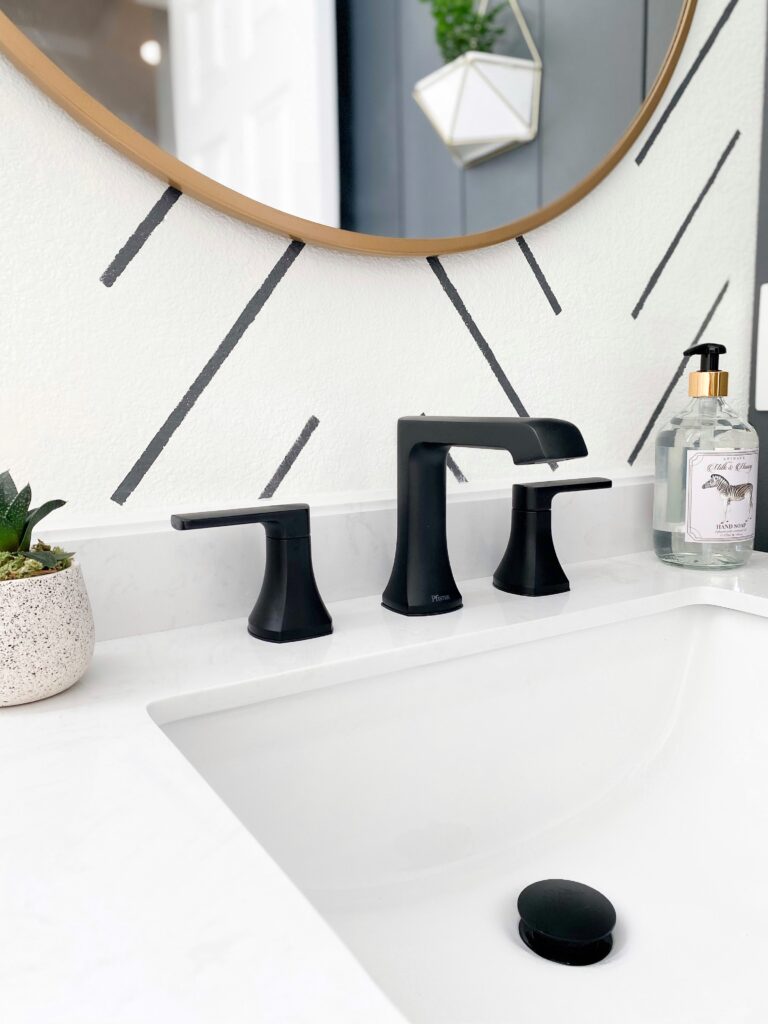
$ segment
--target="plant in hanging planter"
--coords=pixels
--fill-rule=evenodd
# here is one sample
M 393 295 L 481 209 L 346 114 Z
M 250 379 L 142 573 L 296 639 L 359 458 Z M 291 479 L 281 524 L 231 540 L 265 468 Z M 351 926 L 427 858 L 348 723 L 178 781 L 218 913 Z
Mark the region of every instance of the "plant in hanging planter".
M 36 508 L 31 509 L 31 489 L 28 484 L 18 492 L 9 471 L 0 474 L 0 581 L 11 579 L 27 578 L 37 574 L 56 571 L 71 567 L 73 554 L 40 542 L 31 545 L 33 531 L 39 522 L 54 510 L 63 506 L 65 502 L 59 499 L 49 501 Z
M 431 4 L 437 43 L 447 64 L 416 83 L 412 94 L 459 166 L 469 166 L 535 139 L 538 131 L 542 62 L 517 0 L 509 0 L 489 6 L 490 0 L 421 0 Z M 530 56 L 523 58 L 493 53 L 494 46 L 506 30 L 497 23 L 501 12 L 509 6 Z
M 51 512 L 66 503 L 58 498 L 31 509 L 31 488 L 27 485 L 19 491 L 8 471 L 0 473 L 0 706 L 24 703 L 50 696 L 69 687 L 83 675 L 92 657 L 95 639 L 92 613 L 81 571 L 72 553 L 39 541 L 32 543 L 34 528 Z
M 436 40 L 445 61 L 449 63 L 468 51 L 491 52 L 496 42 L 504 33 L 503 27 L 495 24 L 505 5 L 500 3 L 483 12 L 476 5 L 475 0 L 420 0 L 424 3 L 430 3 L 435 26 Z

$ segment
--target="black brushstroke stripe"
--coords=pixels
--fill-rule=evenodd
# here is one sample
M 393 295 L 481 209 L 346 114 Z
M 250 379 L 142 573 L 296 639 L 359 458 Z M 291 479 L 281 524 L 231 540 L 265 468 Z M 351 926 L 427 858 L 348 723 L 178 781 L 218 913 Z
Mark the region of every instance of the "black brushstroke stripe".
M 649 151 L 667 122 L 671 114 L 692 80 L 734 10 L 738 0 L 730 0 L 711 32 L 684 78 L 670 99 L 659 119 L 636 157 L 636 162 L 638 166 L 643 163 Z
M 487 341 L 472 318 L 458 292 L 448 276 L 441 262 L 437 256 L 430 256 L 427 261 L 451 302 L 461 318 L 480 351 L 486 360 L 510 402 L 519 416 L 527 417 L 529 414 L 510 382 Z
M 295 240 L 290 243 L 261 286 L 248 303 L 232 327 L 185 394 L 155 435 L 145 450 L 111 496 L 111 500 L 122 505 L 132 493 L 152 466 L 203 392 L 242 337 L 304 247 L 304 243 Z
M 503 370 L 491 348 L 471 316 L 457 290 L 449 278 L 438 256 L 427 257 L 427 261 L 482 354 L 486 360 L 513 407 L 519 416 L 528 418 L 529 414 Z M 558 468 L 558 464 L 552 460 L 549 464 L 553 471 Z
M 662 259 L 653 272 L 637 303 L 632 312 L 632 318 L 637 319 L 651 293 L 658 282 L 664 270 L 707 194 L 710 190 L 740 137 L 740 131 L 736 130 L 717 162 L 714 169 L 692 207 L 685 218 L 666 251 Z
M 517 242 L 541 288 L 555 314 L 558 315 L 562 312 L 562 308 L 523 235 L 517 236 Z
M 639 438 L 628 459 L 629 466 L 633 465 L 640 453 L 672 393 L 684 373 L 690 357 L 683 356 L 660 400 L 654 409 L 649 420 Z M 726 281 L 709 310 L 689 347 L 697 345 L 705 332 L 724 296 L 729 286 L 729 281 Z
M 181 195 L 180 191 L 173 187 L 168 187 L 136 230 L 117 254 L 107 269 L 100 277 L 101 282 L 107 287 L 111 287 L 133 259 L 137 255 L 152 233 L 160 224 Z
M 272 498 L 285 477 L 304 448 L 312 434 L 319 425 L 319 420 L 312 414 L 305 425 L 260 495 L 260 499 L 267 499 Z
M 447 458 L 447 466 L 459 484 L 460 483 L 467 483 L 468 480 L 449 452 Z

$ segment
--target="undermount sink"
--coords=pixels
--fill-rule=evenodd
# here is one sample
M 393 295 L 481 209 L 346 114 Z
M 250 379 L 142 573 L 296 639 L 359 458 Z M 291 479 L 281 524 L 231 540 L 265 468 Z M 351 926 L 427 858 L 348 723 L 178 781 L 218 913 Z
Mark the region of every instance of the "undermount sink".
M 766 849 L 768 809 L 768 620 L 723 608 L 692 606 L 534 641 L 164 724 L 164 731 L 320 912 L 394 1004 L 415 1024 L 598 1022 L 602 1024 L 716 1024 L 766 1020 L 768 993 L 760 982 L 768 958 Z M 529 882 L 552 877 L 574 879 L 599 889 L 614 903 L 619 918 L 609 958 L 591 967 L 565 967 L 536 957 L 517 936 L 516 896 Z

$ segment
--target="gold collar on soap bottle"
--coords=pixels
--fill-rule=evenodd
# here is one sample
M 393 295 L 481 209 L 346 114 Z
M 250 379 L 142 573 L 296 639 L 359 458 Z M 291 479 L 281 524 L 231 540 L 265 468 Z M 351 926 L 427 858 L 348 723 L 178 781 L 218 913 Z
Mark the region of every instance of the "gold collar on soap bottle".
M 728 395 L 728 371 L 696 371 L 689 374 L 688 394 L 692 397 L 723 397 Z
M 728 393 L 728 372 L 719 370 L 719 357 L 727 351 L 723 345 L 711 343 L 704 343 L 685 350 L 685 356 L 701 355 L 700 370 L 689 373 L 688 396 L 695 397 L 725 397 Z

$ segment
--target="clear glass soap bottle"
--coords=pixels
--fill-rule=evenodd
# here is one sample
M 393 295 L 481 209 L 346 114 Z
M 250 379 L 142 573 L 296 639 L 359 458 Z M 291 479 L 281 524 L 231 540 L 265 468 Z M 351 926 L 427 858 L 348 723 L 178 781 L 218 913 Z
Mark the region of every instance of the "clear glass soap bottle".
M 752 550 L 755 530 L 758 441 L 757 432 L 725 401 L 728 391 L 728 373 L 719 369 L 719 357 L 727 351 L 723 345 L 701 344 L 685 351 L 686 356 L 701 355 L 700 370 L 689 375 L 689 404 L 660 430 L 656 439 L 656 453 L 653 526 L 655 552 L 662 561 L 685 567 L 709 570 L 733 568 L 745 564 Z

